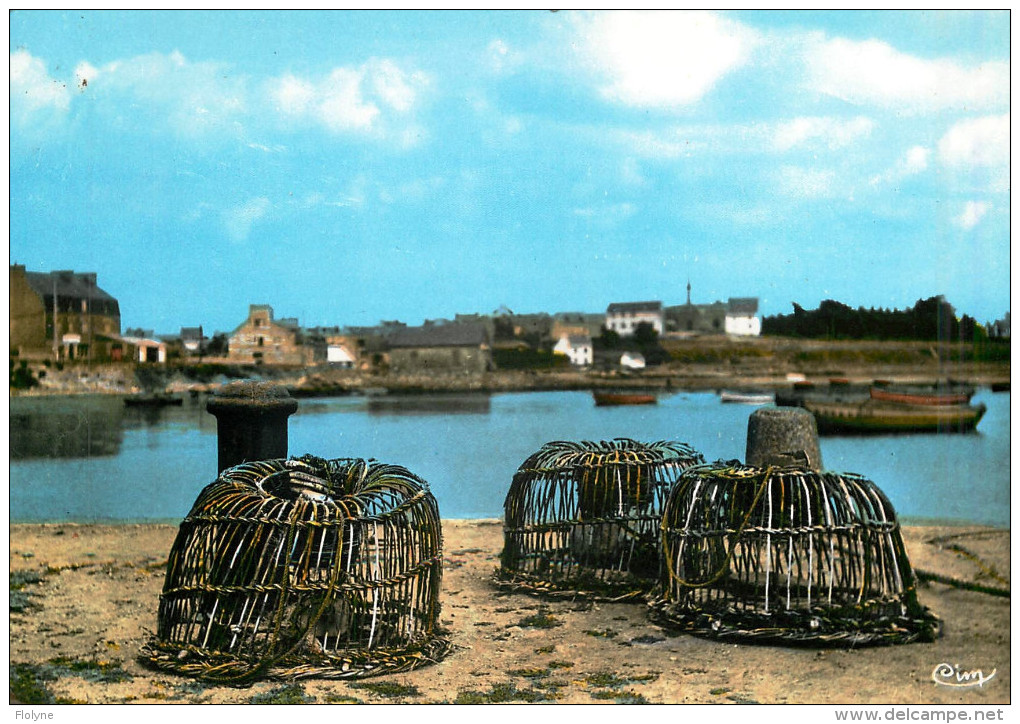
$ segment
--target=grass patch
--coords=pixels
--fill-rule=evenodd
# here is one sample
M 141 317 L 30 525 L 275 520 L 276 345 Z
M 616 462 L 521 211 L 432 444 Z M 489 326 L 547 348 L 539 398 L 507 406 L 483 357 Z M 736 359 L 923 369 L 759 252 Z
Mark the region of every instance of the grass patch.
M 541 610 L 535 614 L 526 617 L 520 620 L 516 625 L 522 628 L 549 629 L 562 625 L 561 621 L 546 611 Z
M 303 688 L 300 684 L 292 684 L 278 687 L 254 696 L 249 699 L 249 704 L 278 704 L 287 705 L 310 704 L 315 702 L 315 698 L 306 694 Z
M 421 695 L 419 690 L 416 686 L 399 684 L 394 682 L 384 682 L 379 682 L 357 683 L 351 684 L 352 688 L 368 691 L 382 697 L 392 699 L 398 698 L 417 697 Z
M 555 651 L 555 645 L 549 645 L 541 647 L 534 650 L 536 654 L 546 654 L 551 653 Z
M 592 699 L 603 700 L 611 700 L 619 704 L 649 704 L 648 700 L 642 695 L 638 693 L 625 691 L 611 691 L 596 691 L 591 693 Z
M 112 660 L 108 661 L 91 659 L 81 660 L 64 657 L 58 657 L 49 661 L 49 663 L 59 675 L 74 675 L 90 681 L 105 683 L 115 683 L 133 680 L 133 675 L 122 668 L 120 660 Z
M 645 683 L 657 680 L 659 677 L 659 673 L 654 673 L 626 676 L 619 676 L 611 672 L 597 672 L 585 678 L 585 683 L 592 687 L 599 688 L 620 688 L 627 685 L 637 683 Z
M 606 629 L 602 630 L 585 630 L 584 633 L 590 636 L 595 637 L 611 639 L 617 636 L 617 632 L 613 631 L 610 629 Z
M 357 698 L 341 694 L 330 694 L 325 697 L 325 702 L 331 704 L 362 704 L 363 702 Z
M 470 691 L 459 692 L 453 703 L 457 704 L 467 704 L 471 705 L 482 704 L 496 704 L 516 702 L 534 703 L 552 700 L 545 693 L 531 689 L 519 690 L 513 682 L 493 685 L 488 692 Z
M 574 667 L 574 662 L 555 660 L 557 661 L 550 661 L 548 665 L 550 669 L 565 669 Z
M 27 705 L 40 704 L 52 704 L 56 703 L 55 697 L 49 690 L 44 682 L 52 680 L 56 678 L 52 673 L 40 667 L 29 664 L 14 663 L 10 667 L 10 675 L 9 692 L 11 703 L 18 703 Z
M 537 668 L 524 668 L 508 671 L 510 675 L 523 677 L 526 678 L 541 678 L 549 676 L 549 669 Z

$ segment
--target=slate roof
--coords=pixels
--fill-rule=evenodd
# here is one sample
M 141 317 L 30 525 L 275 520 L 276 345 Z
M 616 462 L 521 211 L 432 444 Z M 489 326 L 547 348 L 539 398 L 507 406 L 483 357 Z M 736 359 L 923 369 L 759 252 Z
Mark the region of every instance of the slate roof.
M 75 273 L 71 271 L 56 271 L 52 272 L 25 272 L 27 284 L 44 300 L 47 307 L 51 306 L 55 286 L 60 308 L 71 307 L 73 301 L 89 300 L 92 313 L 119 316 L 119 304 L 115 298 L 97 286 L 95 273 Z
M 488 342 L 485 325 L 478 323 L 447 324 L 419 327 L 408 327 L 393 332 L 389 338 L 391 348 L 434 347 L 478 347 Z
M 728 311 L 734 314 L 755 315 L 758 310 L 758 299 L 754 297 L 746 298 L 737 298 L 731 297 L 728 301 Z
M 644 301 L 642 302 L 612 303 L 608 306 L 607 313 L 610 314 L 631 313 L 646 312 L 659 313 L 662 309 L 662 301 Z

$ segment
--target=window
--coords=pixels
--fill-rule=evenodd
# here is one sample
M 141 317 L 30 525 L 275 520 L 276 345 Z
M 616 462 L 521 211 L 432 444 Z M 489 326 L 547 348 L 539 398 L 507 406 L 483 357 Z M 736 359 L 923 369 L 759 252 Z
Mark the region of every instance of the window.
M 260 336 L 260 337 L 257 338 L 257 346 L 261 347 L 264 346 L 264 338 Z

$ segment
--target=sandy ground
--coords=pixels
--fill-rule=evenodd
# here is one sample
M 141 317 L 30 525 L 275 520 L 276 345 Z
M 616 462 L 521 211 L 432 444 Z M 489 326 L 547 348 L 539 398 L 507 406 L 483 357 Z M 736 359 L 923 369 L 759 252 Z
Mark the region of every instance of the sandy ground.
M 603 703 L 670 703 L 959 704 L 987 706 L 1010 703 L 1010 599 L 936 583 L 922 584 L 919 599 L 944 621 L 944 636 L 936 642 L 851 650 L 823 650 L 728 644 L 669 632 L 650 622 L 644 604 L 547 601 L 524 594 L 499 592 L 490 582 L 502 547 L 502 529 L 498 521 L 444 521 L 443 621 L 457 649 L 442 662 L 407 673 L 347 682 L 305 680 L 297 684 L 263 681 L 244 689 L 214 686 L 145 668 L 136 659 L 139 647 L 156 624 L 157 603 L 176 526 L 11 525 L 10 532 L 11 611 L 10 644 L 12 702 L 52 701 L 74 703 L 250 703 L 275 702 L 448 703 L 512 702 Z M 904 533 L 913 566 L 961 580 L 1009 588 L 1009 531 L 973 528 L 907 528 Z M 932 671 L 945 662 L 956 672 L 981 670 L 986 680 L 981 686 L 951 687 L 934 683 Z M 534 629 L 523 624 L 538 612 L 551 627 Z

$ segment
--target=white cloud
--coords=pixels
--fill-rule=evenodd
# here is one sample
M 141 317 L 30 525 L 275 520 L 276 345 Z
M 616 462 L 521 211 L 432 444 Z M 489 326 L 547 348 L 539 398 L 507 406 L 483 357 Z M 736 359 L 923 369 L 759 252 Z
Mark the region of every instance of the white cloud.
M 256 197 L 239 206 L 226 210 L 223 215 L 223 220 L 228 234 L 233 241 L 243 241 L 247 239 L 255 222 L 263 218 L 271 208 L 271 203 L 267 197 Z
M 65 83 L 54 79 L 49 74 L 42 60 L 23 50 L 10 53 L 10 98 L 11 120 L 23 126 L 65 115 L 70 105 L 70 95 Z
M 857 41 L 837 38 L 809 42 L 807 54 L 809 85 L 817 91 L 857 104 L 867 104 L 920 112 L 950 109 L 988 109 L 1009 107 L 1010 70 L 1007 62 L 988 62 L 968 68 L 950 59 L 923 59 L 903 53 L 883 42 L 875 40 Z
M 333 132 L 384 133 L 388 122 L 396 117 L 409 115 L 419 104 L 422 94 L 430 84 L 430 78 L 424 73 L 404 70 L 393 61 L 386 59 L 373 59 L 357 67 L 339 67 L 320 80 L 300 78 L 290 74 L 271 80 L 267 85 L 267 93 L 273 108 L 291 121 L 301 120 L 319 124 Z M 420 128 L 402 126 L 392 131 L 402 146 L 415 145 L 424 134 Z
M 903 179 L 924 172 L 928 167 L 931 150 L 920 146 L 913 146 L 892 167 L 883 173 L 875 176 L 871 179 L 871 185 L 894 183 Z
M 938 148 L 940 161 L 951 166 L 988 166 L 1008 165 L 1010 145 L 1010 114 L 1005 114 L 962 121 L 954 125 L 939 141 Z
M 704 97 L 720 79 L 746 62 L 757 38 L 751 29 L 712 13 L 697 11 L 645 12 L 615 11 L 579 16 L 576 27 L 579 38 L 578 48 L 584 61 L 601 76 L 601 92 L 607 99 L 627 105 L 650 108 L 670 108 L 692 104 Z
M 845 119 L 829 117 L 802 117 L 778 124 L 775 129 L 773 140 L 774 147 L 781 152 L 804 146 L 822 145 L 830 149 L 839 149 L 850 145 L 859 139 L 869 137 L 875 125 L 871 119 L 859 116 L 851 119 Z
M 836 176 L 834 171 L 790 166 L 780 168 L 778 178 L 780 190 L 786 195 L 803 198 L 823 198 L 833 195 L 833 187 Z
M 108 63 L 98 68 L 85 60 L 74 71 L 80 93 L 93 97 L 92 108 L 117 126 L 144 129 L 168 125 L 176 133 L 186 136 L 198 136 L 211 131 L 235 130 L 239 120 L 244 119 L 248 108 L 247 78 L 232 72 L 224 64 L 209 62 L 191 62 L 177 50 L 169 54 L 153 53 Z
M 968 201 L 965 205 L 960 215 L 954 219 L 954 223 L 961 228 L 968 231 L 972 229 L 980 223 L 983 218 L 991 208 L 990 204 L 986 202 L 974 201 Z
M 954 125 L 938 142 L 939 161 L 950 171 L 957 182 L 966 184 L 971 188 L 994 193 L 1007 193 L 1010 188 L 1010 114 L 1006 114 L 962 121 Z

